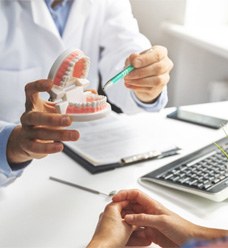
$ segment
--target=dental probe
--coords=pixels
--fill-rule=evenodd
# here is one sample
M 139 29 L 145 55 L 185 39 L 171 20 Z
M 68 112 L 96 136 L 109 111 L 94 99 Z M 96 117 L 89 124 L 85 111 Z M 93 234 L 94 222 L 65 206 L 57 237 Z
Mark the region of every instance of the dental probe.
M 49 177 L 50 180 L 54 181 L 70 186 L 86 191 L 94 194 L 103 195 L 108 197 L 112 196 L 116 194 L 116 191 L 111 191 L 109 194 L 105 193 L 89 188 L 76 184 L 69 182 L 53 177 Z

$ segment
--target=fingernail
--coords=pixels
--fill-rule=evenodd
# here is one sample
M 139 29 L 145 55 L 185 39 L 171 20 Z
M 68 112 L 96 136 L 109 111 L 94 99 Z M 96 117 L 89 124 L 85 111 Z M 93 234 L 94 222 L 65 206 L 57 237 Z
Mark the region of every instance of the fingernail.
M 63 118 L 62 116 L 62 124 L 65 125 L 69 125 L 71 122 L 70 118 L 68 116 L 64 116 Z
M 71 140 L 74 141 L 78 140 L 80 135 L 79 134 L 77 131 L 73 131 L 72 133 L 71 131 Z
M 134 62 L 134 66 L 137 67 L 141 67 L 142 63 L 142 60 L 140 59 L 136 59 Z
M 63 144 L 59 143 L 55 143 L 55 147 L 57 151 L 62 151 L 63 149 Z

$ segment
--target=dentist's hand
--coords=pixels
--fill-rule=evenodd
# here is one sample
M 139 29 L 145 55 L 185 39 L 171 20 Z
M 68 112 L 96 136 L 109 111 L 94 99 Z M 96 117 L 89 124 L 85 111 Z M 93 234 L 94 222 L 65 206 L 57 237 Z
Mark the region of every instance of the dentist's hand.
M 151 103 L 155 102 L 160 95 L 162 91 L 169 81 L 170 77 L 169 74 L 173 67 L 173 62 L 169 59 L 167 49 L 161 46 L 153 46 L 149 52 L 142 54 L 133 54 L 127 59 L 126 64 L 127 65 L 131 64 L 136 68 L 125 77 L 125 86 L 130 89 L 134 91 L 135 94 L 139 100 L 145 103 Z
M 51 80 L 40 80 L 27 84 L 25 87 L 26 101 L 24 114 L 21 117 L 21 125 L 18 125 L 12 132 L 9 138 L 7 149 L 7 157 L 9 163 L 20 163 L 28 161 L 34 158 L 42 158 L 49 154 L 59 152 L 63 150 L 63 146 L 62 141 L 76 141 L 79 137 L 79 133 L 75 130 L 67 130 L 63 128 L 71 125 L 72 121 L 67 115 L 63 115 L 56 113 L 54 103 L 42 100 L 39 96 L 39 92 L 49 92 L 53 83 Z

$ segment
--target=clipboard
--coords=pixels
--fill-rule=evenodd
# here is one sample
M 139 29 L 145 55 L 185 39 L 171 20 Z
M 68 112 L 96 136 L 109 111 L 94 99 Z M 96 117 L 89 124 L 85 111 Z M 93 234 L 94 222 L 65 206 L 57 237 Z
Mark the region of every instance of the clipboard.
M 173 148 L 166 151 L 160 152 L 155 150 L 141 154 L 138 154 L 123 158 L 119 162 L 95 166 L 89 161 L 84 158 L 78 154 L 65 144 L 64 143 L 64 148 L 63 152 L 70 157 L 75 161 L 78 163 L 92 174 L 95 174 L 123 167 L 132 165 L 137 163 L 144 162 L 154 159 L 160 159 L 165 157 L 172 156 L 178 154 L 181 149 L 178 147 L 173 147 Z
M 91 173 L 94 174 L 111 170 L 146 161 L 153 159 L 159 159 L 165 157 L 174 155 L 179 152 L 180 148 L 173 144 L 173 141 L 168 141 L 166 136 L 163 141 L 160 137 L 156 137 L 157 133 L 156 129 L 148 128 L 149 122 L 141 122 L 141 115 L 129 116 L 114 114 L 114 113 L 103 119 L 84 123 L 73 123 L 70 128 L 78 130 L 80 134 L 80 139 L 75 142 L 64 142 L 64 148 L 63 152 L 73 159 L 80 165 Z M 160 121 L 157 125 L 161 126 Z M 156 125 L 154 121 L 152 125 Z
M 78 163 L 88 171 L 92 174 L 100 173 L 103 172 L 111 170 L 113 170 L 121 165 L 118 164 L 120 163 L 114 163 L 103 165 L 98 166 L 96 167 L 90 162 L 78 154 L 66 145 L 64 143 L 64 148 L 63 152 L 73 159 L 75 161 Z

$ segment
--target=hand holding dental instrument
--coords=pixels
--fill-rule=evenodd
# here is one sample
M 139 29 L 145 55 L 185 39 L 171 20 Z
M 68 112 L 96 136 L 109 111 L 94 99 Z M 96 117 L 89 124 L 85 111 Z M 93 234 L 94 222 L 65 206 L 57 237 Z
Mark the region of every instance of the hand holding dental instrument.
M 107 197 L 110 197 L 114 195 L 115 193 L 116 195 L 116 191 L 111 191 L 109 194 L 105 193 L 89 188 L 76 184 L 69 182 L 53 177 L 49 177 L 50 180 L 54 181 L 70 186 L 86 191 L 94 194 L 103 195 Z
M 130 65 L 126 67 L 120 72 L 116 75 L 106 82 L 103 88 L 104 91 L 106 89 L 113 84 L 115 84 L 120 80 L 122 79 L 132 71 L 135 69 L 133 65 Z M 138 55 L 141 55 L 151 52 L 152 48 L 150 48 L 148 49 L 143 51 Z

